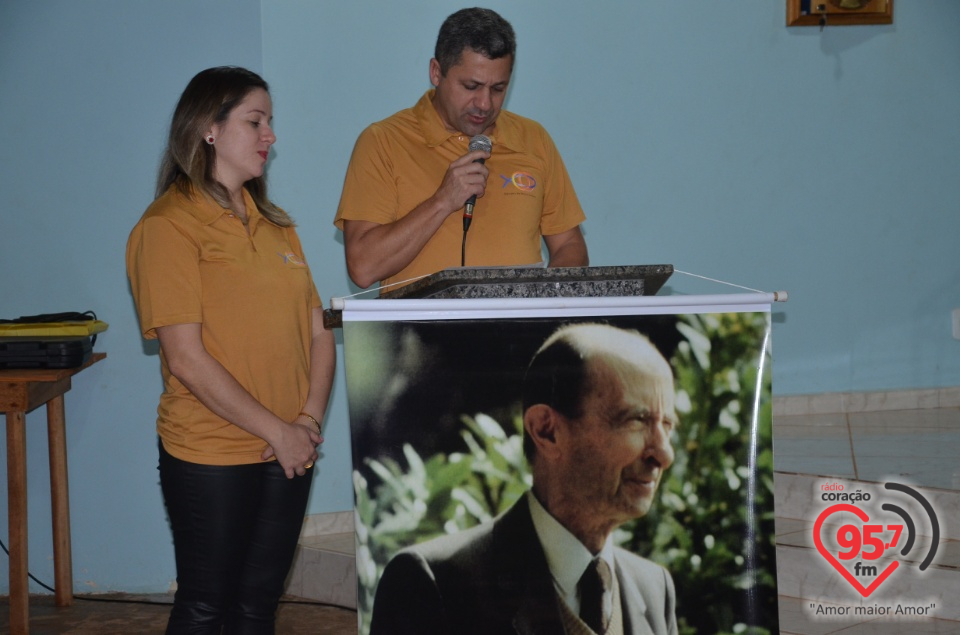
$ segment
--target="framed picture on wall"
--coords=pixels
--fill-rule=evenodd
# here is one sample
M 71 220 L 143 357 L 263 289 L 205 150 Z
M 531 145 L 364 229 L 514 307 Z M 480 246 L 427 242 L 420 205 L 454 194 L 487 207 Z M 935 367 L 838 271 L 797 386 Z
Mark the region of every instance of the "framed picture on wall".
M 893 0 L 787 0 L 787 26 L 820 26 L 893 24 Z

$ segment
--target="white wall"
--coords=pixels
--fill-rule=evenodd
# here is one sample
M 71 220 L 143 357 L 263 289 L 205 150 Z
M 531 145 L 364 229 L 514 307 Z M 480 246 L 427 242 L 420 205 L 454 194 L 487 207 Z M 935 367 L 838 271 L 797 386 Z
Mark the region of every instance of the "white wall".
M 517 30 L 520 49 L 507 107 L 544 123 L 560 147 L 589 218 L 584 227 L 594 265 L 672 263 L 677 269 L 764 290 L 787 289 L 791 300 L 775 308 L 775 395 L 960 385 L 960 343 L 950 338 L 949 310 L 960 305 L 959 112 L 960 97 L 960 3 L 950 0 L 897 3 L 894 26 L 786 29 L 783 0 L 744 0 L 734 3 L 625 2 L 556 0 L 519 3 L 490 2 Z M 123 251 L 128 231 L 150 200 L 166 125 L 179 92 L 197 70 L 222 63 L 261 70 L 273 89 L 278 144 L 269 168 L 273 199 L 295 216 L 323 300 L 356 292 L 345 277 L 340 236 L 331 223 L 352 144 L 363 126 L 413 104 L 427 86 L 427 65 L 441 20 L 462 5 L 446 2 L 227 0 L 0 1 L 0 148 L 0 317 L 64 310 L 95 310 L 111 327 L 96 344 L 109 358 L 76 378 L 67 405 L 76 591 L 165 591 L 174 576 L 172 550 L 157 481 L 153 421 L 160 383 L 156 351 L 141 342 L 123 268 Z M 341 368 L 309 511 L 342 511 L 352 507 L 347 409 Z M 31 571 L 42 580 L 52 581 L 48 483 L 42 409 L 28 415 Z M 720 293 L 733 290 L 676 273 L 667 285 L 672 293 Z M 0 490 L 0 536 L 6 539 L 6 488 Z M 7 590 L 6 567 L 0 564 L 0 594 Z

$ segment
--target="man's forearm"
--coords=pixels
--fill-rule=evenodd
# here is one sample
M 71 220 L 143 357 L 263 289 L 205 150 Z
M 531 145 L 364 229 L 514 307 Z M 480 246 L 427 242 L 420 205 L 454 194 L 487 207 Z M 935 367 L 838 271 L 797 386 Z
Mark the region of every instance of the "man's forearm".
M 449 166 L 438 189 L 428 198 L 408 213 L 392 223 L 380 224 L 368 221 L 344 221 L 344 236 L 348 274 L 357 285 L 366 288 L 378 281 L 397 274 L 411 263 L 437 231 L 449 215 L 463 208 L 464 202 L 472 196 L 482 197 L 489 171 L 480 160 L 490 156 L 486 150 L 474 150 L 453 161 Z
M 586 243 L 578 226 L 561 234 L 543 237 L 549 252 L 548 267 L 580 267 L 589 265 L 589 258 Z
M 428 199 L 404 217 L 392 223 L 380 224 L 367 221 L 344 221 L 344 237 L 347 268 L 351 280 L 362 288 L 366 288 L 378 281 L 398 273 L 410 264 L 434 235 L 449 214 L 432 199 Z

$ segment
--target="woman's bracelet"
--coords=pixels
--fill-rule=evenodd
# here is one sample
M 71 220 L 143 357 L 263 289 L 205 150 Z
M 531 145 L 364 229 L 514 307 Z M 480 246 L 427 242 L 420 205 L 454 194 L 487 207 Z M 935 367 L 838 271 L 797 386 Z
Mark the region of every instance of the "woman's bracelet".
M 316 418 L 309 414 L 305 412 L 300 412 L 297 416 L 302 416 L 307 418 L 312 421 L 315 425 L 317 429 L 318 434 L 322 435 L 321 426 L 319 422 Z

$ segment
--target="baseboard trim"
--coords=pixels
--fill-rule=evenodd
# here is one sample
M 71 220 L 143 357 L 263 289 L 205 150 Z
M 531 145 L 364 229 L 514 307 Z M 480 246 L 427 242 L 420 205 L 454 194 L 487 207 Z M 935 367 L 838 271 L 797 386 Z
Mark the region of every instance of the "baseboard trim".
M 301 533 L 301 537 L 308 537 L 321 536 L 333 534 L 352 533 L 355 531 L 354 519 L 354 511 L 349 511 L 331 512 L 312 514 L 305 517 Z
M 773 416 L 805 415 L 900 410 L 910 410 L 960 407 L 960 386 L 952 387 L 912 390 L 864 392 L 828 393 L 805 395 L 782 396 L 773 398 Z

